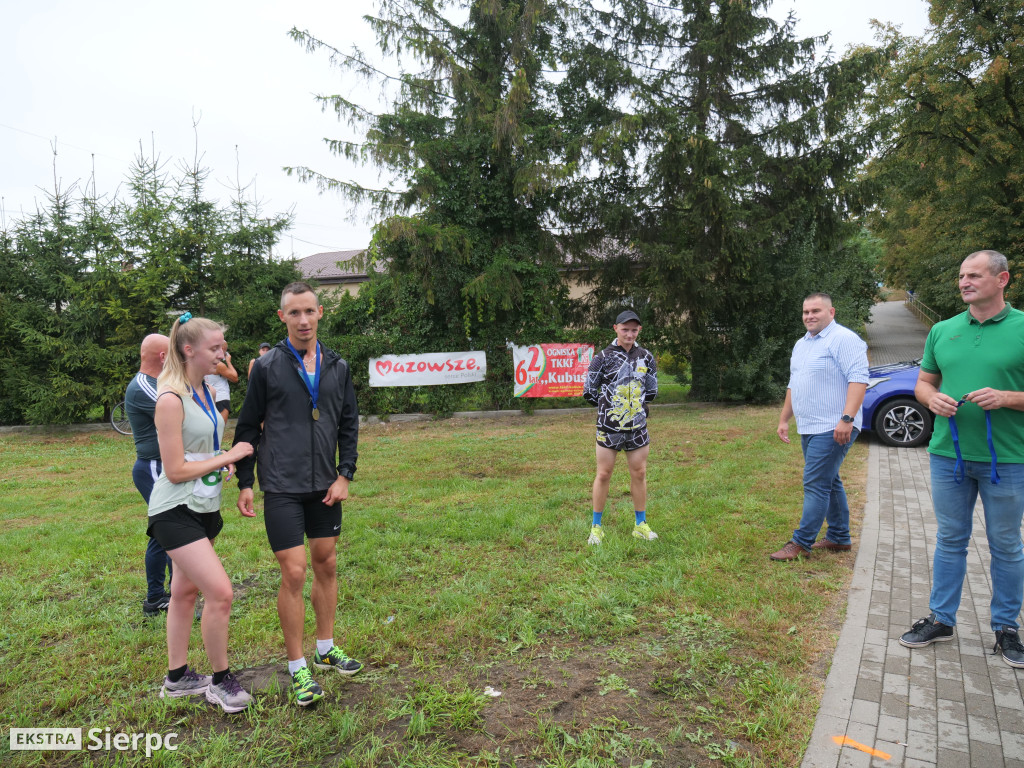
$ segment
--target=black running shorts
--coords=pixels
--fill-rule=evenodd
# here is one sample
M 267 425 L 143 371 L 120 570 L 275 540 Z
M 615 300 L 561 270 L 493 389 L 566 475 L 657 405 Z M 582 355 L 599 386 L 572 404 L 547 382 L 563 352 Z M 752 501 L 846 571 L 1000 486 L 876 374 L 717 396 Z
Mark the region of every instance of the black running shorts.
M 223 527 L 223 520 L 220 512 L 204 513 L 197 513 L 183 504 L 150 517 L 147 534 L 155 539 L 165 551 L 171 552 L 175 549 L 205 538 L 214 540 Z
M 326 490 L 303 494 L 264 493 L 264 520 L 269 543 L 274 552 L 304 545 L 304 538 L 329 538 L 339 536 L 342 517 L 341 502 L 335 503 L 332 507 L 322 503 Z

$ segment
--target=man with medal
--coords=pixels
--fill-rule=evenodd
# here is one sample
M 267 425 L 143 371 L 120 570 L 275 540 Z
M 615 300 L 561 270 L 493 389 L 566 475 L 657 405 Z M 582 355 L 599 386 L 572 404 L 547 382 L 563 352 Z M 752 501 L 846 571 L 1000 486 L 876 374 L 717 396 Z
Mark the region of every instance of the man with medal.
M 336 550 L 342 517 L 341 502 L 348 499 L 348 485 L 357 467 L 358 409 L 348 363 L 317 340 L 317 328 L 324 311 L 310 285 L 296 281 L 283 288 L 278 316 L 287 328 L 287 337 L 255 361 L 235 432 L 235 442 L 249 442 L 257 448 L 252 456 L 238 463 L 239 507 L 243 514 L 253 514 L 255 469 L 264 498 L 264 518 L 268 539 L 282 572 L 277 605 L 286 648 L 292 695 L 300 707 L 313 704 L 325 695 L 307 667 L 303 646 L 305 611 L 303 591 L 306 580 L 306 538 L 313 572 L 311 596 L 316 620 L 316 646 L 313 665 L 349 676 L 361 671 L 362 663 L 348 657 L 333 641 L 337 594 Z

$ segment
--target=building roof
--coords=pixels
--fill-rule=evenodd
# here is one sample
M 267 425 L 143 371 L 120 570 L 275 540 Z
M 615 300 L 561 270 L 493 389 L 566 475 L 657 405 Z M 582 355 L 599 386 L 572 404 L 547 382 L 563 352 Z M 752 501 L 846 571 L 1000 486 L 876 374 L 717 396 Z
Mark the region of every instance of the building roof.
M 315 281 L 320 284 L 358 283 L 366 281 L 369 277 L 365 268 L 348 264 L 366 253 L 366 248 L 318 253 L 299 260 L 297 266 L 303 278 Z M 630 261 L 639 261 L 639 254 L 633 246 L 619 244 L 616 240 L 608 238 L 601 243 L 591 246 L 587 252 L 588 259 L 598 262 L 607 261 L 614 255 L 626 252 Z M 562 257 L 563 264 L 558 269 L 563 272 L 593 272 L 593 265 L 586 260 L 575 259 L 563 252 Z
M 364 281 L 369 277 L 364 269 L 347 266 L 348 262 L 365 253 L 365 249 L 324 252 L 311 255 L 298 261 L 297 266 L 303 278 L 315 280 L 320 283 L 356 282 Z

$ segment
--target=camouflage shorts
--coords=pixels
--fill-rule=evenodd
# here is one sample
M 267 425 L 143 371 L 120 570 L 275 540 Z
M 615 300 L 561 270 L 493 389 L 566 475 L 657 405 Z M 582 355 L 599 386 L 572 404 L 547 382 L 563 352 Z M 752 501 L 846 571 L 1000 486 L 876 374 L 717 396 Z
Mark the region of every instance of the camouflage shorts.
M 650 443 L 649 435 L 646 427 L 636 430 L 619 432 L 597 429 L 596 434 L 596 440 L 598 445 L 617 451 L 632 451 L 642 448 Z

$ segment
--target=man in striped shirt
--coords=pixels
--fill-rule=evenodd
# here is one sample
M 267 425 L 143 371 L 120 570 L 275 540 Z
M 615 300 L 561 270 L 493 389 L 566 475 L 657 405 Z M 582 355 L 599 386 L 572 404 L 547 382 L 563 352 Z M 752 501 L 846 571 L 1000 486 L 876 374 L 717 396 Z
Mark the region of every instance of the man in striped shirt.
M 804 300 L 802 318 L 808 332 L 795 343 L 791 359 L 789 384 L 776 433 L 784 443 L 789 443 L 789 421 L 795 415 L 805 461 L 803 511 L 799 526 L 783 548 L 769 555 L 772 560 L 785 561 L 797 559 L 815 549 L 827 551 L 847 551 L 851 549 L 848 501 L 839 473 L 843 460 L 861 428 L 861 407 L 869 379 L 865 342 L 855 333 L 834 321 L 835 309 L 829 294 L 813 293 Z M 825 521 L 829 524 L 825 538 L 815 541 Z

